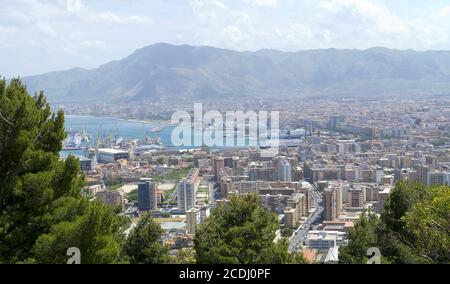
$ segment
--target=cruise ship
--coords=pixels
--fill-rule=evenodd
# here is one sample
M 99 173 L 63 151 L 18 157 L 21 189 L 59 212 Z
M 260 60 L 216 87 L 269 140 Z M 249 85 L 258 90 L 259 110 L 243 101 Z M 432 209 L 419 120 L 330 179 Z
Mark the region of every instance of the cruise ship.
M 81 150 L 87 147 L 87 143 L 89 142 L 89 138 L 87 134 L 69 130 L 67 133 L 67 137 L 63 142 L 63 150 Z

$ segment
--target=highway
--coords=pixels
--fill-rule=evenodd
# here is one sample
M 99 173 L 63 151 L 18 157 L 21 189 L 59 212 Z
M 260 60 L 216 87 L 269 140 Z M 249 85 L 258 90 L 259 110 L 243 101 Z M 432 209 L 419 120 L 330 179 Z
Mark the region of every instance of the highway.
M 316 206 L 316 211 L 311 215 L 308 218 L 293 234 L 289 241 L 290 242 L 288 250 L 290 253 L 297 251 L 301 242 L 305 240 L 311 225 L 317 223 L 321 220 L 322 216 L 323 209 L 322 198 L 320 194 L 317 190 L 313 184 L 313 189 L 312 194 L 314 198 L 315 208 Z

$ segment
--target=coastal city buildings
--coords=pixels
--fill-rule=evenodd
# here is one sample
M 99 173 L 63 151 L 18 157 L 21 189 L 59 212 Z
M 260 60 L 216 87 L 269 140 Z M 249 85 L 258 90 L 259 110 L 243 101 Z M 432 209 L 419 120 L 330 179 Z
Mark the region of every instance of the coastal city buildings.
M 390 101 L 368 103 L 356 101 L 341 102 L 333 101 L 318 101 L 312 105 L 306 100 L 301 114 L 289 104 L 270 106 L 282 109 L 282 131 L 278 155 L 265 158 L 257 147 L 229 148 L 225 149 L 202 147 L 187 149 L 179 149 L 162 145 L 158 139 L 141 138 L 116 140 L 106 139 L 100 141 L 98 149 L 89 148 L 85 159 L 80 159 L 80 164 L 87 177 L 87 184 L 83 191 L 84 195 L 110 205 L 121 205 L 124 215 L 136 218 L 148 210 L 164 230 L 163 242 L 176 249 L 193 247 L 192 240 L 197 229 L 218 206 L 226 206 L 232 195 L 258 194 L 260 206 L 277 216 L 280 221 L 280 228 L 289 240 L 289 251 L 304 251 L 318 262 L 333 263 L 339 260 L 338 249 L 346 240 L 348 232 L 360 215 L 369 212 L 381 213 L 392 190 L 398 182 L 417 182 L 432 186 L 450 184 L 450 111 L 447 104 L 437 101 L 427 101 L 425 107 L 418 102 L 405 101 L 401 104 Z M 87 159 L 91 160 L 89 168 Z

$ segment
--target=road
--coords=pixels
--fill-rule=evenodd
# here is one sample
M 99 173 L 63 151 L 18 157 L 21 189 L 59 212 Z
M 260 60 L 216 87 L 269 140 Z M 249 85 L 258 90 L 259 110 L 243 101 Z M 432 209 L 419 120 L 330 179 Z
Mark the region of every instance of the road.
M 290 240 L 289 249 L 288 247 L 289 252 L 296 252 L 301 242 L 306 239 L 306 237 L 311 225 L 319 221 L 322 217 L 323 208 L 322 203 L 322 198 L 320 194 L 313 185 L 313 189 L 312 193 L 314 200 L 316 211 L 311 215 L 308 218 L 294 233 Z

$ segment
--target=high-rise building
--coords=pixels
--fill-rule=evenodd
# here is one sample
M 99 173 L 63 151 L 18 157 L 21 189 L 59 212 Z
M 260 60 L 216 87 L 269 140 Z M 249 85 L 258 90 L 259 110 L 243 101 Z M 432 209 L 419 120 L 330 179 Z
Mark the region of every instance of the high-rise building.
M 199 209 L 200 211 L 200 223 L 202 223 L 206 221 L 206 220 L 210 215 L 210 206 L 206 205 L 204 206 Z
M 178 185 L 177 190 L 177 195 L 178 211 L 185 212 L 196 206 L 196 181 L 198 174 L 198 169 L 192 169 L 188 176 L 181 181 Z
M 194 208 L 196 204 L 196 190 L 195 186 L 192 182 L 187 180 L 184 180 L 179 183 L 177 191 L 177 195 L 178 199 L 177 201 L 178 205 L 178 209 L 183 212 L 185 212 L 192 208 Z
M 428 186 L 441 185 L 445 185 L 446 175 L 444 172 L 440 172 L 435 170 L 436 171 L 431 171 L 427 173 L 427 184 Z
M 401 168 L 411 168 L 413 167 L 413 163 L 411 157 L 407 156 L 401 156 L 400 159 L 400 164 Z
M 198 224 L 200 223 L 200 216 L 201 218 L 200 210 L 196 208 L 192 208 L 186 211 L 186 229 L 189 235 L 190 234 L 195 234 L 197 225 Z
M 438 162 L 438 158 L 435 156 L 430 155 L 426 155 L 425 157 L 425 161 L 426 165 L 434 167 L 437 167 Z
M 296 166 L 298 167 L 293 168 L 292 173 L 292 181 L 299 182 L 297 181 L 302 181 L 304 178 L 303 170 L 300 166 Z
M 394 154 L 388 154 L 389 166 L 390 168 L 394 168 L 395 169 L 400 167 L 400 158 L 397 154 L 393 153 Z
M 224 171 L 225 166 L 225 162 L 223 157 L 214 157 L 213 159 L 212 168 L 214 176 L 216 181 L 218 180 L 219 174 L 223 169 Z
M 365 192 L 362 187 L 357 187 L 359 188 L 351 188 L 348 190 L 347 197 L 348 197 L 347 206 L 353 208 L 362 208 L 364 205 L 365 198 L 364 197 Z
M 123 198 L 122 194 L 118 191 L 100 191 L 95 194 L 95 198 L 104 204 L 108 205 L 115 206 L 123 207 Z
M 333 181 L 324 189 L 323 193 L 324 211 L 324 215 L 325 221 L 332 221 L 337 218 L 339 218 L 341 212 L 343 200 L 342 195 L 342 186 L 341 182 L 337 181 Z
M 400 173 L 400 180 L 407 182 L 413 182 L 417 181 L 417 171 L 411 168 L 406 168 L 408 169 L 402 169 Z
M 373 180 L 373 175 L 372 170 L 368 169 L 364 170 L 362 170 L 361 173 L 361 178 L 363 182 L 372 182 Z
M 383 187 L 385 188 L 380 188 L 379 194 L 378 195 L 379 199 L 377 209 L 378 213 L 381 213 L 383 209 L 390 192 L 391 188 L 389 187 Z
M 358 169 L 357 167 L 345 167 L 344 170 L 343 175 L 345 180 L 349 181 L 353 181 L 359 178 L 359 174 Z
M 232 189 L 232 180 L 230 176 L 226 175 L 222 176 L 220 176 L 219 181 L 218 179 L 219 185 L 219 190 L 221 195 L 225 197 L 227 197 L 227 196 Z
M 289 162 L 285 159 L 281 159 L 278 164 L 278 180 L 281 181 L 291 181 L 292 179 L 292 168 Z
M 302 216 L 307 216 L 308 214 L 308 207 L 307 200 L 305 195 L 301 193 L 294 193 L 287 201 L 287 207 L 289 207 L 295 210 L 295 219 L 297 223 L 300 220 Z
M 292 208 L 287 207 L 284 211 L 285 223 L 288 228 L 296 228 L 297 226 L 298 221 L 296 218 L 296 210 Z
M 424 184 L 428 184 L 428 173 L 430 170 L 429 166 L 419 164 L 413 168 L 416 170 L 417 174 L 417 180 L 423 183 Z
M 336 213 L 336 218 L 339 218 L 341 213 L 343 201 L 342 200 L 342 184 L 338 182 L 339 183 L 336 183 L 334 188 L 335 192 L 336 200 L 336 207 L 335 205 Z
M 232 159 L 232 164 L 233 174 L 236 175 L 239 173 L 240 162 L 240 158 L 236 156 L 233 156 Z
M 444 183 L 446 186 L 450 186 L 450 172 L 445 172 L 444 175 L 445 178 Z
M 365 190 L 366 201 L 372 202 L 380 200 L 379 199 L 379 191 L 378 187 L 368 185 L 366 186 L 362 186 L 363 190 Z
M 338 149 L 338 153 L 342 155 L 344 155 L 350 153 L 356 152 L 356 145 L 355 140 L 340 140 L 338 144 L 337 143 Z
M 193 154 L 193 159 L 194 165 L 195 167 L 199 167 L 199 160 L 203 160 L 208 158 L 208 153 L 205 151 L 195 151 Z
M 328 181 L 337 180 L 341 179 L 341 169 L 337 167 L 328 167 L 324 168 L 311 168 L 312 176 L 311 182 L 324 181 Z M 305 172 L 306 174 L 306 169 Z
M 339 120 L 340 117 L 336 115 L 334 115 L 330 117 L 328 123 L 328 128 L 332 130 L 336 130 L 338 126 Z
M 336 217 L 336 192 L 331 186 L 323 191 L 323 200 L 324 208 L 323 215 L 324 221 L 333 221 Z
M 265 165 L 258 163 L 259 164 L 253 163 L 249 165 L 248 171 L 249 181 L 272 181 L 276 180 L 277 170 L 273 167 L 268 167 Z
M 141 211 L 157 210 L 157 194 L 155 184 L 151 182 L 153 181 L 150 179 L 141 179 L 139 183 L 138 184 L 138 209 Z

